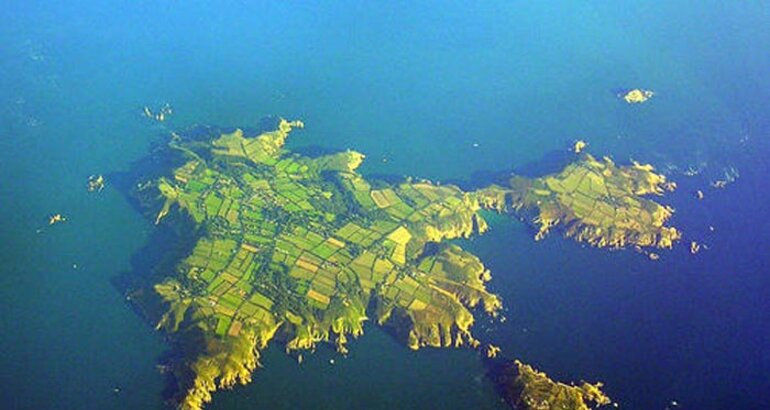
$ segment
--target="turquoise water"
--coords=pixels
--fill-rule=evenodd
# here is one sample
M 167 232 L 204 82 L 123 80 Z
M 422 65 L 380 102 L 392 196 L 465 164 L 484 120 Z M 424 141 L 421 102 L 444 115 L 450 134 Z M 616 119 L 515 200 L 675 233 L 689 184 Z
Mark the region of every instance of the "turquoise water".
M 653 264 L 635 253 L 587 249 L 554 236 L 538 244 L 531 240 L 532 233 L 516 221 L 498 217 L 490 234 L 467 243 L 493 270 L 492 288 L 504 297 L 509 321 L 478 332 L 503 347 L 505 351 L 565 380 L 602 380 L 624 409 L 663 409 L 676 399 L 684 409 L 759 408 L 770 399 L 770 337 L 768 260 L 768 155 L 770 68 L 765 46 L 770 38 L 770 10 L 764 2 L 624 2 L 621 11 L 614 2 L 528 4 L 524 2 L 488 2 L 472 8 L 455 3 L 336 3 L 332 6 L 228 2 L 141 2 L 86 3 L 77 7 L 27 2 L 3 6 L 0 14 L 0 261 L 0 392 L 4 408 L 162 408 L 163 379 L 154 366 L 165 347 L 161 336 L 134 314 L 110 280 L 143 260 L 138 252 L 155 230 L 112 185 L 96 196 L 85 192 L 88 174 L 123 172 L 170 130 L 197 124 L 250 125 L 271 114 L 303 119 L 308 129 L 293 136 L 290 147 L 317 145 L 339 149 L 354 148 L 368 154 L 363 173 L 409 175 L 467 183 L 485 171 L 528 170 L 550 152 L 563 149 L 575 138 L 587 139 L 594 153 L 653 162 L 680 183 L 680 193 L 670 198 L 678 210 L 675 221 L 691 237 L 712 247 L 693 258 L 682 246 Z M 269 349 L 252 385 L 218 395 L 211 408 L 267 407 L 497 408 L 500 404 L 476 354 L 468 351 L 408 351 L 371 325 L 365 337 L 353 343 L 350 357 L 329 365 L 333 353 L 323 348 L 299 367 L 277 348 Z M 704 201 L 693 201 L 690 192 L 703 188 L 727 166 L 737 166 L 742 177 L 723 191 L 707 189 Z M 619 103 L 612 90 L 639 86 L 659 93 L 649 104 L 632 107 Z M 169 102 L 176 112 L 163 126 L 143 121 L 138 109 Z M 690 179 L 676 170 L 705 162 L 704 174 Z M 47 216 L 58 211 L 69 217 L 66 224 L 47 227 Z

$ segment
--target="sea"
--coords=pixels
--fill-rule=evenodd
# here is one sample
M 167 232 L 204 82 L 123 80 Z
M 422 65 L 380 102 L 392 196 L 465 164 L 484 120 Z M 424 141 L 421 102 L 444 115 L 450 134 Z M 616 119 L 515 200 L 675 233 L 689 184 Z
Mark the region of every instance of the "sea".
M 202 124 L 249 127 L 273 116 L 304 120 L 307 129 L 293 133 L 287 147 L 297 149 L 318 146 L 336 150 L 355 149 L 368 155 L 360 171 L 367 175 L 413 176 L 471 187 L 500 172 L 539 175 L 557 170 L 555 162 L 578 138 L 587 141 L 590 152 L 624 163 L 634 160 L 652 164 L 678 184 L 678 191 L 656 199 L 677 209 L 671 223 L 684 231 L 683 242 L 654 261 L 634 250 L 612 251 L 591 248 L 553 234 L 536 243 L 532 228 L 513 217 L 487 214 L 492 229 L 485 235 L 457 242 L 481 257 L 494 276 L 488 287 L 503 298 L 506 321 L 479 320 L 474 330 L 480 339 L 502 346 L 504 356 L 528 362 L 559 381 L 602 381 L 608 394 L 622 409 L 765 409 L 770 401 L 770 116 L 770 3 L 763 1 L 499 1 L 471 2 L 441 1 L 96 1 L 65 2 L 4 0 L 0 9 L 0 409 L 164 409 L 164 377 L 157 365 L 169 349 L 162 335 L 133 310 L 114 280 L 127 273 L 149 269 L 163 247 L 147 246 L 158 230 L 108 177 L 102 193 L 86 192 L 90 174 L 118 175 L 175 132 Z M 211 409 L 400 409 L 505 408 L 479 354 L 472 350 L 428 349 L 412 352 L 374 324 L 367 324 L 364 337 L 352 342 L 346 358 L 323 346 L 299 364 L 276 345 L 267 349 L 250 385 L 216 393 Z M 634 87 L 656 92 L 645 104 L 628 105 L 617 94 Z M 174 110 L 163 123 L 142 118 L 142 106 L 157 110 L 166 103 Z M 61 213 L 67 220 L 49 227 L 48 216 Z M 691 240 L 703 245 L 699 254 L 690 254 Z M 710 186 L 717 180 L 730 180 L 722 189 Z

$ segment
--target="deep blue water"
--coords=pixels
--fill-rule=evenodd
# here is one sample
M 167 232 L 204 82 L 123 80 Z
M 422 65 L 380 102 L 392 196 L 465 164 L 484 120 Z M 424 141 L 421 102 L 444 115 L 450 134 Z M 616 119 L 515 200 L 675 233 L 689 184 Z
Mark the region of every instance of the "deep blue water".
M 0 9 L 0 368 L 1 408 L 162 408 L 163 379 L 154 366 L 165 348 L 162 338 L 130 309 L 110 280 L 132 268 L 131 261 L 155 230 L 112 185 L 97 196 L 84 192 L 88 174 L 123 172 L 170 130 L 197 124 L 252 125 L 269 114 L 305 120 L 307 129 L 294 135 L 290 147 L 318 145 L 338 149 L 354 148 L 369 155 L 362 171 L 466 182 L 486 171 L 540 169 L 541 159 L 578 138 L 587 139 L 594 154 L 652 162 L 680 184 L 679 192 L 664 199 L 678 208 L 673 223 L 711 249 L 692 256 L 683 245 L 653 263 L 632 251 L 614 252 L 586 248 L 556 236 L 534 243 L 531 231 L 515 220 L 496 217 L 490 234 L 463 244 L 481 256 L 493 272 L 492 288 L 505 299 L 507 322 L 477 331 L 515 356 L 563 380 L 602 380 L 623 409 L 663 409 L 675 399 L 685 409 L 764 408 L 770 400 L 770 188 L 765 178 L 770 170 L 770 56 L 770 7 L 765 2 L 663 1 L 590 2 L 487 2 L 473 7 L 457 3 L 343 2 L 322 6 L 302 3 L 188 2 L 139 1 L 86 3 L 6 2 Z M 268 350 L 251 386 L 218 394 L 211 408 L 363 408 L 493 408 L 501 406 L 475 352 L 436 350 L 411 352 L 371 325 L 365 337 L 353 343 L 350 356 L 330 366 L 331 349 L 321 349 L 299 367 L 276 346 Z M 643 86 L 658 92 L 649 104 L 631 107 L 616 100 L 613 89 Z M 143 121 L 138 109 L 166 102 L 174 106 L 174 115 L 161 126 Z M 740 179 L 723 190 L 709 189 L 708 182 L 730 165 L 740 170 Z M 47 228 L 47 216 L 60 211 L 69 218 L 65 224 Z M 680 170 L 705 164 L 700 176 L 686 178 Z M 707 192 L 703 202 L 692 198 L 696 188 Z

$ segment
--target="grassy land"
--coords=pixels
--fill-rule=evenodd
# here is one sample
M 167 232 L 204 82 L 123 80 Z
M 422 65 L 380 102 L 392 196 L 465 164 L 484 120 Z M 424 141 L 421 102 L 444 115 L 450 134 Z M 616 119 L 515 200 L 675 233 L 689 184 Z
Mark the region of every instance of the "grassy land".
M 292 129 L 304 124 L 282 120 L 276 130 L 250 137 L 240 130 L 213 138 L 201 154 L 200 142 L 173 141 L 177 151 L 189 156 L 188 161 L 172 171 L 173 178 L 156 180 L 159 195 L 166 201 L 156 221 L 173 209 L 190 214 L 203 234 L 189 255 L 179 263 L 177 273 L 155 287 L 170 308 L 160 325 L 171 332 L 202 331 L 206 342 L 189 361 L 195 379 L 184 400 L 188 407 L 197 408 L 210 399 L 209 392 L 237 381 L 247 382 L 259 352 L 279 330 L 287 337 L 286 350 L 312 349 L 318 341 L 332 342 L 344 353 L 347 335 L 359 336 L 368 317 L 393 328 L 409 347 L 479 345 L 471 333 L 475 306 L 495 316 L 502 302 L 484 287 L 491 276 L 478 258 L 456 246 L 430 244 L 483 232 L 486 226 L 479 209 L 536 211 L 541 236 L 557 223 L 567 226 L 566 234 L 599 246 L 646 245 L 665 246 L 675 240 L 676 231 L 664 226 L 671 210 L 640 195 L 660 192 L 666 180 L 644 165 L 617 167 L 610 160 L 598 161 L 586 154 L 560 173 L 533 180 L 515 177 L 508 187 L 493 186 L 476 192 L 465 192 L 455 186 L 408 180 L 399 184 L 371 183 L 355 171 L 364 156 L 352 151 L 311 158 L 289 153 L 282 146 Z

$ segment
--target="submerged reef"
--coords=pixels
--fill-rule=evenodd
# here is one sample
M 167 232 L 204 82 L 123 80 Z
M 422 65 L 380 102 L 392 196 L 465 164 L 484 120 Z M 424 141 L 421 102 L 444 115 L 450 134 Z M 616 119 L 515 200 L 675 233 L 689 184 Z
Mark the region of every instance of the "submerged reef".
M 538 371 L 532 367 L 515 360 L 503 369 L 498 381 L 499 385 L 503 392 L 504 398 L 509 405 L 515 409 L 524 410 L 545 410 L 558 409 L 581 410 L 609 405 L 612 400 L 600 389 L 604 386 L 601 382 L 593 384 L 583 382 L 579 385 L 570 385 L 554 381 L 543 372 Z
M 369 180 L 357 172 L 365 156 L 353 150 L 312 157 L 290 152 L 283 145 L 293 130 L 304 127 L 303 122 L 280 120 L 274 130 L 253 135 L 241 129 L 188 138 L 174 133 L 166 149 L 178 162 L 161 177 L 134 184 L 139 202 L 151 210 L 156 223 L 186 219 L 197 234 L 191 250 L 162 281 L 134 291 L 131 296 L 142 312 L 157 311 L 157 328 L 167 334 L 180 353 L 173 367 L 178 384 L 175 402 L 183 409 L 201 409 L 215 390 L 248 383 L 259 364 L 260 352 L 271 342 L 280 342 L 291 355 L 314 349 L 318 343 L 331 343 L 344 355 L 348 339 L 362 336 L 367 319 L 387 328 L 409 348 L 482 346 L 471 331 L 478 315 L 496 316 L 503 305 L 501 299 L 485 287 L 492 275 L 477 256 L 445 241 L 484 233 L 488 227 L 481 210 L 532 216 L 540 239 L 553 227 L 561 227 L 567 236 L 597 246 L 621 247 L 627 245 L 669 248 L 679 236 L 678 230 L 664 225 L 673 210 L 640 196 L 661 194 L 672 186 L 649 165 L 618 166 L 608 159 L 598 160 L 584 152 L 560 173 L 534 179 L 514 177 L 507 183 L 473 191 L 411 179 L 398 183 Z M 525 385 L 520 397 L 539 401 L 543 375 L 520 365 L 517 383 Z M 600 402 L 606 398 L 597 391 L 556 384 L 548 388 L 554 394 Z M 485 354 L 496 357 L 500 349 L 488 344 Z

